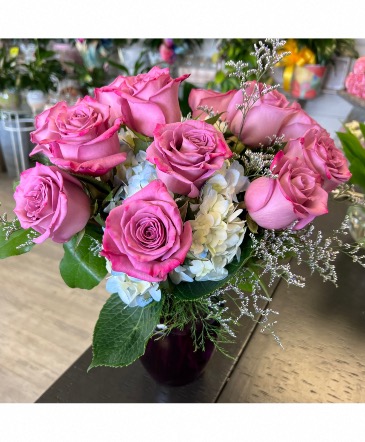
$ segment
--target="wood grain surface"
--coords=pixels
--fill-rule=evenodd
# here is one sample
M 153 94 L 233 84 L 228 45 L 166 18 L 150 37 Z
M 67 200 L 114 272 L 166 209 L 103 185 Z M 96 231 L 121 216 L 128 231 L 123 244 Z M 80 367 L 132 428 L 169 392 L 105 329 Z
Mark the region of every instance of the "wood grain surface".
M 339 289 L 324 281 L 317 275 L 313 275 L 307 285 L 307 289 L 287 287 L 285 282 L 281 282 L 274 297 L 272 308 L 280 312 L 276 329 L 284 348 L 280 348 L 274 341 L 259 333 L 255 333 L 248 344 L 225 388 L 219 398 L 218 402 L 276 402 L 285 403 L 298 402 L 302 403 L 325 402 L 365 402 L 365 269 L 354 268 L 352 261 L 342 254 L 338 260 L 339 272 Z
M 63 255 L 62 245 L 47 241 L 34 247 L 32 251 L 23 255 L 0 260 L 0 402 L 34 402 L 90 345 L 94 326 L 101 308 L 108 297 L 103 283 L 91 292 L 68 288 L 63 281 L 59 273 L 58 267 Z M 14 207 L 12 181 L 4 174 L 0 174 L 0 189 L 1 213 L 7 212 L 9 220 L 13 218 L 12 211 Z
M 328 282 L 324 283 L 318 274 L 310 275 L 308 268 L 299 268 L 297 273 L 306 276 L 307 281 L 305 289 L 288 286 L 282 281 L 276 290 L 271 307 L 280 312 L 276 329 L 284 347 L 284 351 L 271 339 L 257 332 L 251 338 L 226 386 L 219 397 L 218 402 L 239 402 L 322 403 L 343 402 L 360 403 L 365 402 L 365 269 L 345 255 L 340 253 L 336 261 L 338 280 L 338 288 Z M 330 201 L 329 214 L 317 218 L 315 225 L 327 234 L 338 227 L 346 214 L 347 204 Z

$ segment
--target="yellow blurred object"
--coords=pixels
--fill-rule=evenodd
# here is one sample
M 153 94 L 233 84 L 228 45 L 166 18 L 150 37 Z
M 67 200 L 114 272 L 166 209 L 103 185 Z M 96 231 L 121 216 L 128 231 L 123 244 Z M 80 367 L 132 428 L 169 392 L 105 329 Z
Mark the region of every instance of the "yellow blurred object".
M 316 62 L 315 54 L 311 50 L 307 48 L 303 48 L 299 50 L 297 42 L 293 39 L 289 39 L 283 47 L 282 50 L 284 52 L 288 51 L 290 54 L 282 59 L 276 66 L 284 67 L 283 78 L 283 88 L 288 91 L 290 90 L 291 82 L 294 71 L 295 66 L 303 66 L 307 64 L 315 64 Z
M 19 52 L 19 47 L 11 47 L 9 51 L 9 54 L 11 58 L 16 58 L 18 56 Z

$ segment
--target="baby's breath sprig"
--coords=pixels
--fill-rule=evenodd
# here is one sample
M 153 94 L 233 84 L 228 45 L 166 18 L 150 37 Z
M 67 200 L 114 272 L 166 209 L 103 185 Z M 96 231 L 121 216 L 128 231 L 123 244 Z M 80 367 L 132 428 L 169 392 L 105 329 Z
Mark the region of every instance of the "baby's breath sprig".
M 275 151 L 271 148 L 267 148 L 265 152 L 255 151 L 250 150 L 252 149 L 246 149 L 243 155 L 241 155 L 241 161 L 244 167 L 246 176 L 252 179 L 252 178 L 260 176 L 267 176 L 275 179 L 278 175 L 274 175 L 270 169 L 270 166 L 273 160 L 275 155 Z
M 287 41 L 276 39 L 265 39 L 265 44 L 261 41 L 254 45 L 254 51 L 250 54 L 256 57 L 257 68 L 247 69 L 249 64 L 241 61 L 236 62 L 232 61 L 228 61 L 225 65 L 233 70 L 228 76 L 238 78 L 243 95 L 243 102 L 235 107 L 242 112 L 242 121 L 238 137 L 239 139 L 242 132 L 247 113 L 260 98 L 262 96 L 278 88 L 280 84 L 272 85 L 268 85 L 264 82 L 259 86 L 258 84 L 267 72 L 274 73 L 274 66 L 282 60 L 286 56 L 291 54 L 281 50 Z M 257 83 L 252 86 L 248 79 L 252 74 L 255 78 Z M 250 93 L 246 90 L 251 87 Z
M 359 205 L 360 206 L 365 207 L 365 195 L 361 193 L 357 192 L 354 185 L 350 185 L 346 183 L 344 183 L 340 185 L 334 190 L 331 193 L 334 199 L 340 201 L 347 201 L 353 204 Z

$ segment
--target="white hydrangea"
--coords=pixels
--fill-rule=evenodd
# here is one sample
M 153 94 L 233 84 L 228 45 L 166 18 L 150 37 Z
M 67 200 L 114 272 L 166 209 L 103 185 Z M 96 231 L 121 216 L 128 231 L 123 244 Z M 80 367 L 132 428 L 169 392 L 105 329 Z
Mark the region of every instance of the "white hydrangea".
M 236 209 L 237 203 L 237 193 L 244 191 L 249 184 L 248 178 L 244 176 L 244 168 L 235 160 L 230 166 L 227 160 L 221 169 L 214 174 L 205 184 L 200 193 L 201 204 L 196 206 L 197 213 L 194 220 L 190 221 L 193 233 L 193 240 L 190 251 L 196 259 L 186 259 L 184 265 L 179 267 L 169 274 L 175 284 L 185 281 L 217 281 L 225 278 L 229 274 L 225 267 L 235 258 L 240 259 L 240 249 L 246 230 L 246 222 L 238 217 L 243 209 Z
M 130 277 L 122 272 L 116 272 L 112 270 L 110 261 L 107 260 L 107 269 L 111 276 L 107 277 L 106 290 L 112 294 L 117 292 L 122 301 L 130 307 L 137 307 L 135 306 L 143 307 L 153 301 L 160 301 L 161 297 L 161 293 L 158 283 L 153 283 Z
M 220 280 L 224 278 L 228 275 L 228 271 L 222 267 L 221 268 L 218 264 L 217 269 L 212 261 L 205 259 L 195 259 L 193 260 L 186 260 L 184 265 L 180 266 L 176 268 L 169 274 L 170 278 L 174 284 L 178 284 L 183 281 L 190 282 L 195 281 L 216 281 Z
M 222 168 L 208 180 L 206 184 L 212 186 L 219 194 L 224 195 L 228 199 L 237 202 L 237 194 L 246 190 L 250 184 L 248 177 L 244 176 L 244 167 L 237 161 L 233 161 L 231 165 L 227 159 L 223 164 Z
M 246 189 L 249 183 L 248 178 L 243 176 L 244 170 L 242 166 L 235 160 L 230 167 L 227 161 L 223 167 L 206 182 L 201 192 L 202 203 L 194 220 L 190 221 L 193 229 L 193 242 L 190 250 L 196 257 L 204 252 L 209 251 L 211 257 L 223 255 L 228 256 L 227 263 L 231 262 L 234 257 L 239 251 L 239 247 L 242 242 L 246 228 L 245 222 L 238 217 L 242 213 L 242 209 L 235 210 L 235 202 L 237 202 L 237 193 L 241 192 Z
M 126 198 L 131 196 L 146 186 L 151 182 L 157 179 L 157 175 L 155 166 L 153 164 L 146 160 L 146 152 L 140 150 L 135 156 L 131 166 L 127 168 L 126 173 L 126 179 L 127 185 L 124 186 L 124 190 L 126 195 Z

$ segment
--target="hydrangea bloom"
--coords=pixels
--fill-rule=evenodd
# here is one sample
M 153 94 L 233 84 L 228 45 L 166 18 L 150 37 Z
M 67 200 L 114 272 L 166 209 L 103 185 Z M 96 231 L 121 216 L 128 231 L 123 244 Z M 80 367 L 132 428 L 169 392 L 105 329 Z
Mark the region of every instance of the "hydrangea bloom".
M 158 283 L 153 283 L 145 281 L 129 276 L 122 272 L 116 272 L 112 270 L 110 261 L 107 260 L 107 270 L 112 275 L 108 277 L 106 285 L 106 290 L 112 294 L 117 292 L 122 301 L 130 307 L 137 307 L 135 306 L 144 307 L 154 300 L 159 302 L 161 298 L 161 292 Z

